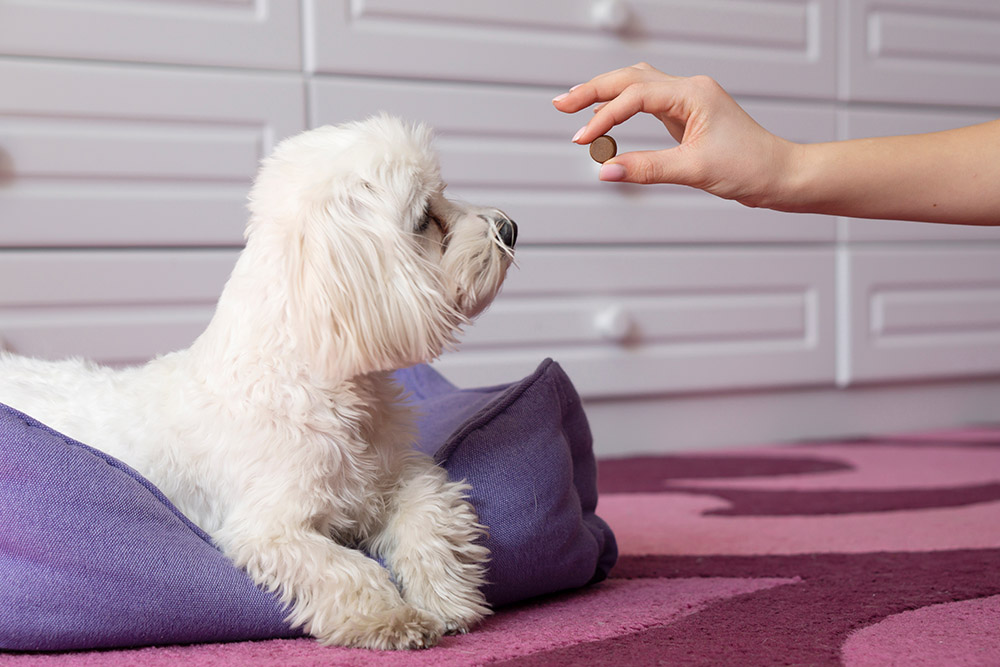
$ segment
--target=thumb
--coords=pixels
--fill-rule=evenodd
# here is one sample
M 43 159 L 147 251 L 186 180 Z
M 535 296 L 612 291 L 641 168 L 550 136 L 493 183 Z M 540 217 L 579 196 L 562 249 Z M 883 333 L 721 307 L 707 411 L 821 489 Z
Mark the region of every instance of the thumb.
M 680 146 L 658 151 L 640 151 L 624 153 L 609 160 L 602 165 L 599 178 L 603 181 L 614 182 L 626 182 L 642 184 L 664 183 L 675 184 L 688 184 L 691 180 L 692 165 L 687 157 L 687 151 L 678 150 Z

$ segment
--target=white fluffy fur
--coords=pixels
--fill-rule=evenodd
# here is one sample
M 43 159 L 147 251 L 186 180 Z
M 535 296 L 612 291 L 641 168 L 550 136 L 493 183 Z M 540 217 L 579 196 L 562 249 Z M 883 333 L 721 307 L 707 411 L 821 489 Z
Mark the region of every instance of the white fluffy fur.
M 189 349 L 162 356 L 141 367 L 115 370 L 76 360 L 49 362 L 0 353 L 0 400 L 131 465 L 155 484 L 261 586 L 277 592 L 289 606 L 291 620 L 325 643 L 374 648 L 413 648 L 434 645 L 444 632 L 464 632 L 489 612 L 480 591 L 489 552 L 476 541 L 483 531 L 460 483 L 454 483 L 427 457 L 411 452 L 412 418 L 388 372 L 434 358 L 453 341 L 458 328 L 488 305 L 498 291 L 512 257 L 496 227 L 507 219 L 500 212 L 446 201 L 428 130 L 383 115 L 364 122 L 316 129 L 284 141 L 263 164 L 252 192 L 246 243 L 209 326 Z M 395 585 L 386 571 L 358 549 L 381 556 L 393 571 Z

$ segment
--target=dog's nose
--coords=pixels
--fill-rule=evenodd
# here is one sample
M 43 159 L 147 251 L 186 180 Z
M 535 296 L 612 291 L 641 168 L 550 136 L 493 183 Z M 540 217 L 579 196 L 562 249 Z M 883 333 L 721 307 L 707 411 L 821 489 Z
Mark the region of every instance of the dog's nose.
M 502 218 L 497 221 L 498 234 L 501 241 L 508 247 L 513 249 L 517 239 L 518 230 L 515 222 L 507 218 Z

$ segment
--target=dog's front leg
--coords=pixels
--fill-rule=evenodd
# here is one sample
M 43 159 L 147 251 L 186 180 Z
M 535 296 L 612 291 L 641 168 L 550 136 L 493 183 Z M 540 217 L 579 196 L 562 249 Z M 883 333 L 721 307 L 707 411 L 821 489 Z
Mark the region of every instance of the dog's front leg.
M 404 602 L 384 568 L 360 552 L 340 545 L 317 531 L 305 527 L 295 528 L 286 525 L 262 526 L 260 516 L 248 521 L 232 521 L 215 535 L 217 543 L 236 564 L 246 569 L 256 583 L 268 590 L 277 592 L 284 603 L 290 606 L 289 621 L 326 644 L 379 649 L 402 649 L 425 648 L 436 644 L 445 628 L 437 617 Z
M 394 495 L 388 517 L 381 533 L 373 537 L 367 546 L 385 559 L 401 587 L 404 599 L 416 607 L 432 612 L 444 621 L 447 634 L 464 633 L 490 612 L 482 592 L 489 551 L 476 541 L 484 532 L 471 505 L 465 498 L 466 485 L 448 481 L 446 472 L 428 458 L 421 457 L 408 461 L 400 488 Z

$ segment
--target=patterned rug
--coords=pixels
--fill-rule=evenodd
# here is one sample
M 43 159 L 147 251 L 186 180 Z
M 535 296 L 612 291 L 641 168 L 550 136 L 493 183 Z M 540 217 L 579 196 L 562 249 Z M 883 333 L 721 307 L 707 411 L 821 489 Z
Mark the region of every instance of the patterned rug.
M 307 639 L 37 655 L 0 654 L 0 665 L 74 666 L 91 665 L 434 665 L 724 665 L 1000 665 L 1000 429 L 996 427 L 850 441 L 767 447 L 700 454 L 601 461 L 599 514 L 616 530 L 622 556 L 610 579 L 590 588 L 502 609 L 468 636 L 445 638 L 437 648 L 419 652 L 395 653 L 321 647 Z

